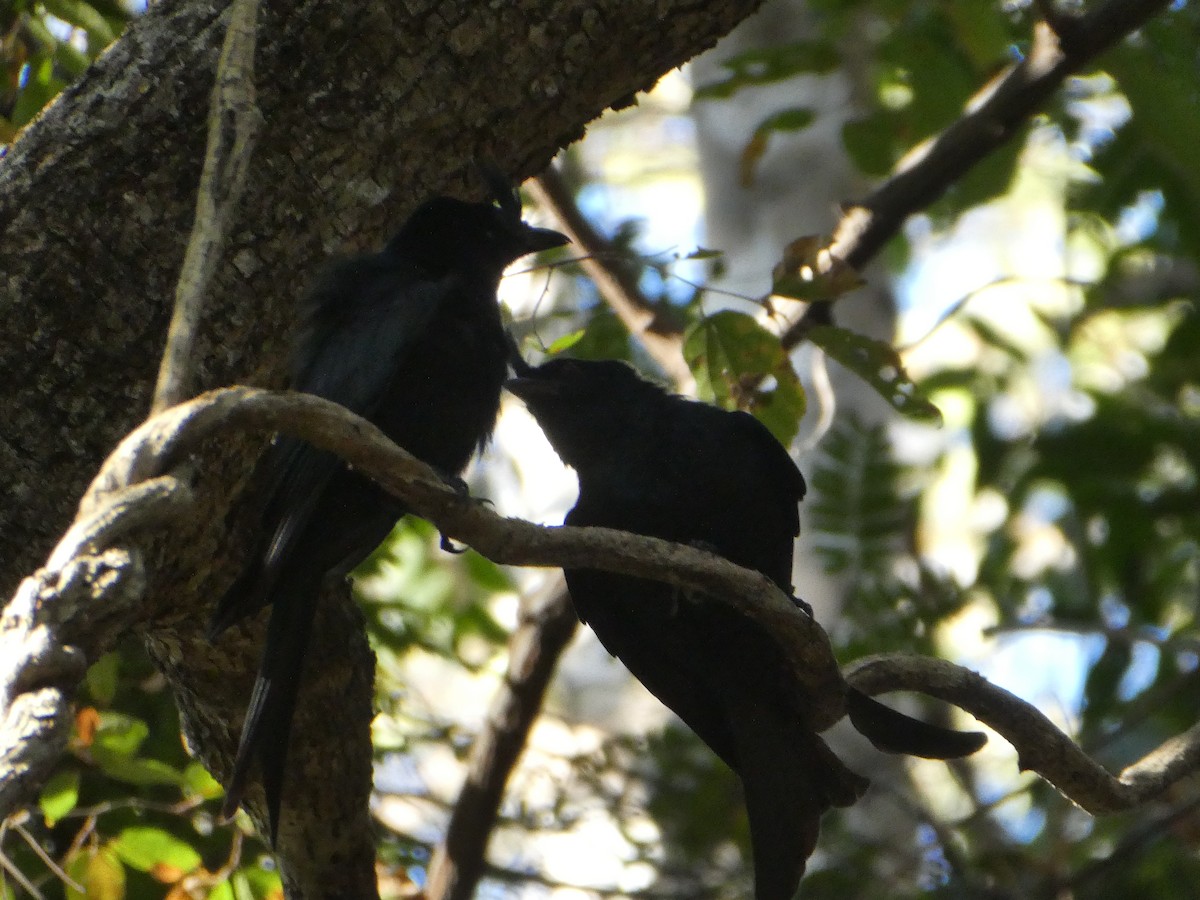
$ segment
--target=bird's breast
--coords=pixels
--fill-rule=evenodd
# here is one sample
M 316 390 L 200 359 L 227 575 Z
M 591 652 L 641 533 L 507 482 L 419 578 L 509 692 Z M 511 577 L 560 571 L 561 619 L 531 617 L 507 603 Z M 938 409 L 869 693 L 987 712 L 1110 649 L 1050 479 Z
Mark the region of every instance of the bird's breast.
M 427 463 L 446 473 L 459 473 L 479 447 L 489 439 L 498 413 L 501 389 L 507 370 L 507 347 L 499 317 L 493 306 L 492 315 L 448 315 L 432 322 L 426 339 L 416 345 L 399 368 L 375 421 L 392 440 Z

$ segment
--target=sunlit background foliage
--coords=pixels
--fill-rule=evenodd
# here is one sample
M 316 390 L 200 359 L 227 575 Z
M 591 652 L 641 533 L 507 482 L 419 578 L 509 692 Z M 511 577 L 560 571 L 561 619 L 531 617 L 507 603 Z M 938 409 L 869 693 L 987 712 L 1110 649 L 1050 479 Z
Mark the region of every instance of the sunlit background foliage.
M 886 650 L 940 655 L 976 668 L 1037 705 L 1113 770 L 1197 721 L 1200 703 L 1196 617 L 1200 528 L 1200 164 L 1200 9 L 1183 1 L 1068 84 L 1019 139 L 985 161 L 907 225 L 870 278 L 895 294 L 897 353 L 831 326 L 789 357 L 779 347 L 764 268 L 756 291 L 721 279 L 738 262 L 705 239 L 705 184 L 699 179 L 693 110 L 705 104 L 759 104 L 759 123 L 742 134 L 739 162 L 718 177 L 749 191 L 768 160 L 817 128 L 825 112 L 809 104 L 804 77 L 854 71 L 856 114 L 832 134 L 825 153 L 849 155 L 865 189 L 916 144 L 952 123 L 973 93 L 1028 47 L 1036 4 L 810 0 L 807 36 L 734 54 L 717 49 L 723 76 L 703 83 L 675 72 L 636 108 L 606 117 L 560 160 L 583 211 L 604 231 L 649 298 L 680 325 L 699 397 L 752 409 L 782 440 L 795 441 L 811 487 L 797 590 L 831 578 L 841 602 L 819 612 L 843 661 Z M 735 779 L 582 632 L 568 653 L 509 790 L 480 897 L 748 897 L 747 830 Z M 923 762 L 891 767 L 859 810 L 829 816 L 803 888 L 805 897 L 1187 897 L 1200 883 L 1198 793 L 1191 782 L 1140 811 L 1095 820 L 1019 769 L 1013 750 L 997 737 L 977 759 L 955 766 Z M 166 687 L 134 641 L 91 667 L 69 753 L 32 814 L 0 828 L 0 896 L 258 899 L 281 895 L 267 852 L 245 820 L 217 823 L 220 788 L 186 752 Z M 429 525 L 408 520 L 360 572 L 359 593 L 378 655 L 377 784 L 381 882 L 385 896 L 414 896 L 455 798 L 463 760 L 487 712 L 519 613 L 548 589 L 551 573 L 505 571 L 473 554 L 447 556 Z M 9 141 L 139 13 L 136 6 L 94 0 L 15 1 L 0 9 L 0 141 Z M 526 350 L 628 358 L 661 378 L 565 253 L 507 280 L 503 290 Z M 521 410 L 507 408 L 493 449 L 474 471 L 474 488 L 505 512 L 557 523 L 574 487 Z M 886 418 L 819 389 L 831 359 L 852 362 L 900 412 Z M 874 778 L 879 761 L 843 734 L 834 743 Z M 835 211 L 815 209 L 808 234 L 830 229 Z M 794 84 L 789 103 L 763 102 L 764 91 Z M 794 232 L 767 249 L 775 259 Z

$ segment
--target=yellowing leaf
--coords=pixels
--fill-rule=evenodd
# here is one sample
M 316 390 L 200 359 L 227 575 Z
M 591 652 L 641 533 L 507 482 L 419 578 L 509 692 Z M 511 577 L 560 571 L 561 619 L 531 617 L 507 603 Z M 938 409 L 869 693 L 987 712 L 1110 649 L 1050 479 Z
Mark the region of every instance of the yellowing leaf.
M 863 280 L 853 268 L 827 251 L 825 241 L 818 236 L 808 235 L 794 240 L 785 248 L 782 258 L 773 271 L 772 295 L 810 302 L 834 300 L 863 284 Z
M 109 846 L 93 851 L 81 852 L 68 860 L 66 870 L 74 882 L 83 888 L 83 892 L 76 891 L 68 883 L 65 888 L 66 900 L 123 900 L 126 895 L 126 881 L 124 869 L 120 860 Z
M 771 134 L 776 132 L 797 131 L 807 127 L 815 119 L 815 115 L 810 109 L 792 108 L 777 112 L 766 118 L 759 124 L 741 155 L 739 162 L 740 182 L 746 188 L 753 184 L 755 167 L 765 152 Z

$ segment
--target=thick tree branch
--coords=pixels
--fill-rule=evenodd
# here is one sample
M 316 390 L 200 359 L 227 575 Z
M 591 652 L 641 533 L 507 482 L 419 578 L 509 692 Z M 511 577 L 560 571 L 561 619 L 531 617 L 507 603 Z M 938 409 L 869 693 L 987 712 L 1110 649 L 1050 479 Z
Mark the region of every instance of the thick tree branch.
M 848 207 L 835 229 L 833 238 L 817 265 L 827 271 L 840 262 L 861 271 L 897 232 L 909 215 L 929 206 L 974 165 L 1015 136 L 1034 113 L 1059 89 L 1065 79 L 1169 6 L 1169 0 L 1107 0 L 1088 13 L 1069 19 L 1069 26 L 1058 32 L 1048 23 L 1039 23 L 1034 29 L 1029 53 L 982 89 L 969 102 L 963 115 L 944 131 L 918 145 L 899 162 L 890 177 L 861 202 Z M 782 340 L 786 348 L 797 346 L 812 323 L 807 311 L 786 328 Z M 810 311 L 822 308 L 820 303 L 809 306 Z M 1055 20 L 1061 29 L 1064 20 Z
M 454 805 L 445 836 L 432 855 L 425 890 L 425 900 L 471 900 L 480 879 L 488 870 L 485 853 L 499 810 L 507 782 L 524 749 L 530 729 L 541 711 L 545 693 L 561 656 L 577 630 L 578 620 L 562 578 L 558 577 L 537 597 L 524 601 L 520 622 L 510 638 L 508 667 L 483 727 L 473 745 L 467 762 L 465 784 Z
M 529 189 L 538 204 L 550 209 L 562 229 L 571 239 L 573 246 L 584 254 L 578 263 L 594 282 L 602 297 L 632 335 L 640 341 L 646 350 L 680 392 L 689 393 L 694 389 L 694 379 L 682 353 L 682 331 L 678 323 L 662 310 L 652 305 L 642 292 L 635 277 L 607 239 L 600 235 L 578 208 L 568 186 L 557 169 L 551 166 L 529 183 Z
M 918 691 L 961 707 L 998 732 L 1017 749 L 1019 768 L 1036 772 L 1093 816 L 1136 807 L 1162 795 L 1168 787 L 1200 768 L 1200 724 L 1172 738 L 1115 776 L 1096 763 L 1035 707 L 971 671 L 942 660 L 922 657 L 882 656 L 857 661 L 846 669 L 846 682 L 869 694 L 898 690 Z
M 131 616 L 146 616 L 136 601 L 144 585 L 133 548 L 104 545 L 108 539 L 137 543 L 125 523 L 148 527 L 156 515 L 135 512 L 129 491 L 142 491 L 147 503 L 160 504 L 165 525 L 179 519 L 179 505 L 188 500 L 170 474 L 208 439 L 229 429 L 280 430 L 338 454 L 406 502 L 407 507 L 499 564 L 604 569 L 664 581 L 727 603 L 774 635 L 806 690 L 811 722 L 822 730 L 844 714 L 844 684 L 825 633 L 765 577 L 693 548 L 601 528 L 544 527 L 503 517 L 447 486 L 435 472 L 390 442 L 374 426 L 333 403 L 308 395 L 233 388 L 213 392 L 158 415 L 129 436 L 106 462 L 81 506 L 81 525 L 71 531 L 71 542 L 83 555 L 53 554 L 57 569 L 46 569 L 25 582 L 4 615 L 4 721 L 23 728 L 29 740 L 44 739 L 52 749 L 41 755 L 27 751 L 0 770 L 0 798 L 28 798 L 46 773 L 46 761 L 62 743 L 64 701 L 82 674 L 85 661 L 112 644 Z M 937 659 L 880 656 L 851 668 L 847 682 L 865 691 L 917 690 L 959 705 L 993 727 L 1017 747 L 1021 766 L 1039 773 L 1087 810 L 1099 814 L 1147 802 L 1200 764 L 1200 725 L 1173 738 L 1113 779 L 1035 709 L 969 671 Z M 105 606 L 107 628 L 96 629 L 96 599 L 123 592 Z M 0 806 L 0 818 L 14 811 L 11 806 Z
M 133 432 L 107 460 L 80 504 L 82 515 L 97 515 L 113 492 L 170 470 L 209 438 L 230 429 L 276 431 L 302 437 L 317 447 L 334 452 L 405 502 L 407 510 L 435 524 L 444 535 L 466 543 L 497 564 L 597 569 L 659 580 L 687 589 L 716 595 L 772 633 L 786 646 L 799 680 L 808 688 L 813 703 L 808 719 L 820 730 L 842 717 L 841 679 L 825 632 L 765 575 L 741 568 L 716 555 L 690 547 L 606 528 L 548 527 L 497 515 L 486 505 L 462 496 L 432 469 L 389 441 L 375 426 L 335 403 L 309 395 L 238 387 L 214 391 L 162 413 Z
M 224 250 L 226 226 L 241 197 L 252 154 L 262 123 L 254 86 L 254 62 L 258 0 L 233 0 L 229 8 L 227 25 L 209 106 L 207 147 L 197 197 L 195 218 L 176 289 L 175 304 L 151 408 L 155 413 L 191 397 L 195 346 L 207 289 Z

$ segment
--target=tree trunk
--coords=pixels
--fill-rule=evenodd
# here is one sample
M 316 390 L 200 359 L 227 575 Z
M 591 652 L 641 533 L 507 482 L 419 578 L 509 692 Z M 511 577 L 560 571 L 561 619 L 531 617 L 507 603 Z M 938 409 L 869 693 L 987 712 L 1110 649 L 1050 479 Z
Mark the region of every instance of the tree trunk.
M 607 107 L 626 103 L 667 71 L 711 44 L 757 6 L 757 0 L 656 0 L 527 0 L 488 4 L 467 0 L 262 1 L 258 14 L 257 90 L 264 121 L 241 203 L 228 222 L 229 250 L 213 279 L 199 339 L 195 390 L 237 382 L 281 385 L 294 299 L 328 253 L 376 246 L 417 202 L 436 192 L 478 196 L 471 161 L 488 157 L 513 175 L 531 175 Z M 226 5 L 209 0 L 165 0 L 157 4 L 24 132 L 0 165 L 0 321 L 0 423 L 0 584 L 6 595 L 40 562 L 64 528 L 96 465 L 148 409 L 182 255 L 190 231 L 206 136 L 207 109 Z M 189 461 L 199 505 L 179 532 L 144 536 L 151 569 L 143 630 L 148 648 L 172 684 L 191 746 L 219 778 L 227 775 L 260 646 L 263 618 L 208 646 L 201 634 L 212 604 L 240 567 L 248 524 L 235 504 L 261 441 L 231 435 Z M 277 846 L 289 897 L 375 896 L 374 849 L 366 803 L 370 782 L 371 657 L 357 613 L 342 593 L 322 606 L 289 758 L 290 795 L 305 798 L 286 809 Z M 261 821 L 260 793 L 249 795 L 251 812 Z

